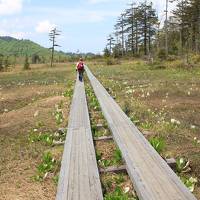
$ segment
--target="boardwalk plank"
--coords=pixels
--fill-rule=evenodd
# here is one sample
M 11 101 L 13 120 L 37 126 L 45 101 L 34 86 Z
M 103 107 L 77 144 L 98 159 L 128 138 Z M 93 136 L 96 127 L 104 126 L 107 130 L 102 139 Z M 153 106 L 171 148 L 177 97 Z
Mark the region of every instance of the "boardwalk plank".
M 90 126 L 89 116 L 86 98 L 84 87 L 84 83 L 77 79 L 75 87 L 75 90 L 72 102 L 69 119 L 68 130 L 65 144 L 64 149 L 59 180 L 57 192 L 56 200 L 103 200 L 103 198 L 97 164 L 96 159 L 94 146 L 92 138 L 92 134 Z
M 126 115 L 97 79 L 94 76 L 91 72 L 87 66 L 86 71 L 89 79 L 102 109 L 104 115 L 113 134 L 114 139 L 122 152 L 123 159 L 125 160 L 127 170 L 130 177 L 134 185 L 134 187 L 140 200 L 194 200 L 196 199 L 192 193 L 187 189 L 177 176 L 167 164 L 159 155 L 153 148 L 141 133 Z

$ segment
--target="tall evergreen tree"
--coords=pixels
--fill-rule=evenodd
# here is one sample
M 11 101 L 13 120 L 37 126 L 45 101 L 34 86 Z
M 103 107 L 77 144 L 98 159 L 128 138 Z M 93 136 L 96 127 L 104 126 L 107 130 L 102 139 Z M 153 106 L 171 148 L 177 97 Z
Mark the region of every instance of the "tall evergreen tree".
M 107 40 L 108 44 L 107 42 L 107 46 L 109 47 L 110 54 L 112 54 L 112 49 L 114 45 L 114 41 L 115 41 L 113 36 L 110 34 Z

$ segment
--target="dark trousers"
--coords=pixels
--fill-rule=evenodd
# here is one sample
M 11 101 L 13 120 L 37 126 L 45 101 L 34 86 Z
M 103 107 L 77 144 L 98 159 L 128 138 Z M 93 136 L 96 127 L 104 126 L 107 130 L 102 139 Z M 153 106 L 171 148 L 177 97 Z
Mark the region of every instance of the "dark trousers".
M 82 83 L 83 79 L 84 70 L 78 70 L 79 77 L 79 81 L 81 81 Z

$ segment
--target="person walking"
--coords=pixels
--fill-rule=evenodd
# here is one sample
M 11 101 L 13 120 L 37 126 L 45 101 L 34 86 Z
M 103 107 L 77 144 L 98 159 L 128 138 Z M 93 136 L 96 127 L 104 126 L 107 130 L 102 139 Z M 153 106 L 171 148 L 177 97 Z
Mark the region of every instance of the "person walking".
M 76 71 L 78 71 L 79 77 L 79 81 L 81 81 L 82 83 L 83 79 L 83 75 L 85 70 L 84 69 L 84 63 L 82 58 L 80 58 L 79 61 L 76 66 Z

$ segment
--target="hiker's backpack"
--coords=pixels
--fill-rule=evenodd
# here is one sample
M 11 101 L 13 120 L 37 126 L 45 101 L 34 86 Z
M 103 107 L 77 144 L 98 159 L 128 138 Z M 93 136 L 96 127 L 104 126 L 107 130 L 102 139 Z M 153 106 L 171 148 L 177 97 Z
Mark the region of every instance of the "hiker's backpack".
M 79 62 L 77 68 L 77 69 L 81 71 L 82 70 L 84 70 L 84 66 L 83 62 Z

